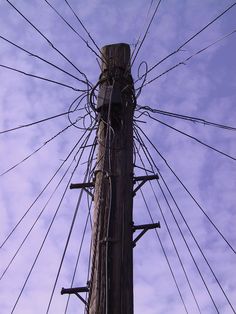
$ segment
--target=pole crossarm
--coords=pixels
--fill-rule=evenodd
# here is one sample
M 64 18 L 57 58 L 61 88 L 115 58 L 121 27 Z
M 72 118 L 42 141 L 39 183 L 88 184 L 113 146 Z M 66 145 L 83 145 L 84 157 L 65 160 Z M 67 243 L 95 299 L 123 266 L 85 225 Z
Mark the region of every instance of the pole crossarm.
M 155 175 L 143 176 L 134 177 L 134 183 L 141 181 L 138 185 L 133 191 L 133 195 L 134 197 L 136 193 L 147 181 L 154 180 L 158 180 L 159 178 L 159 177 L 156 173 Z
M 71 183 L 70 188 L 71 189 L 83 189 L 91 196 L 92 200 L 94 199 L 94 195 L 93 194 L 89 189 L 94 188 L 94 182 L 87 182 L 85 183 Z
M 162 227 L 160 226 L 160 222 L 157 223 L 149 224 L 139 225 L 133 226 L 133 232 L 137 231 L 138 230 L 142 230 L 139 234 L 133 241 L 133 247 L 135 247 L 137 242 L 147 231 L 153 229 Z
M 89 292 L 89 288 L 87 287 L 77 287 L 73 288 L 62 288 L 61 291 L 61 295 L 68 294 L 75 294 L 87 307 L 87 303 L 86 300 L 78 293 L 85 293 Z

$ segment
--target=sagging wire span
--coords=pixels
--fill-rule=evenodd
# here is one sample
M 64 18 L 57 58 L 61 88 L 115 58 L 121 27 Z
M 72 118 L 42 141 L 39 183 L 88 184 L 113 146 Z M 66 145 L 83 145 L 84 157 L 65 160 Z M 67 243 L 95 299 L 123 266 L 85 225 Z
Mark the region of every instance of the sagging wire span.
M 211 219 L 207 213 L 193 195 L 190 191 L 178 176 L 172 168 L 167 161 L 148 137 L 142 129 L 138 126 L 136 126 L 143 135 L 148 142 L 154 150 L 160 157 L 165 163 L 168 168 L 187 193 L 191 198 L 193 201 L 205 216 L 209 222 L 218 234 L 224 241 L 228 246 L 233 253 L 236 254 L 236 251 L 230 243 L 216 225 Z
M 8 173 L 26 161 L 38 152 L 43 148 L 49 143 L 59 136 L 60 135 L 71 127 L 71 125 L 69 125 L 57 133 L 49 139 L 46 141 L 40 146 L 31 153 L 24 158 L 20 161 L 15 164 L 0 174 L 0 177 Z
M 86 85 L 90 84 L 86 81 L 80 79 L 67 71 L 63 69 L 51 62 L 30 51 L 16 44 L 5 37 L 1 36 L 0 35 L 0 39 L 1 39 L 5 41 L 15 47 L 22 51 L 27 53 L 30 57 L 33 57 L 38 59 L 55 68 L 73 78 Z M 90 88 L 93 88 L 91 87 L 93 86 L 89 85 Z
M 152 66 L 148 71 L 147 74 L 154 70 L 156 67 L 168 59 L 172 56 L 176 54 L 181 51 L 182 47 L 183 48 L 191 41 L 205 30 L 220 18 L 233 8 L 236 4 L 236 2 L 235 2 L 228 7 L 222 12 L 218 15 L 212 20 L 203 27 L 197 32 L 189 38 L 183 43 L 175 50 L 173 51 L 165 57 Z M 135 82 L 136 83 L 138 80 L 135 81 Z
M 73 67 L 85 78 L 85 80 L 88 84 L 89 86 L 89 81 L 86 75 L 72 62 L 57 48 L 55 46 L 32 22 L 14 5 L 8 0 L 4 0 L 7 1 L 10 6 L 20 15 L 23 19 L 35 29 L 37 33 L 39 33 L 41 37 L 43 37 L 52 49 L 53 49 Z
M 141 86 L 142 88 L 153 82 L 171 71 L 179 67 L 179 66 L 186 65 L 188 61 L 196 56 L 210 48 L 221 41 L 236 33 L 236 30 L 233 30 L 233 31 L 225 35 L 219 39 L 199 50 L 183 60 L 173 66 L 172 66 L 160 74 L 156 76 L 152 79 L 145 83 Z M 147 73 L 144 74 L 147 75 L 150 71 L 148 70 Z M 138 91 L 140 90 L 140 86 L 137 90 Z M 136 83 L 139 79 L 138 79 L 134 82 Z
M 190 121 L 194 123 L 199 123 L 204 125 L 205 126 L 210 126 L 220 128 L 231 131 L 236 131 L 236 127 L 234 127 L 222 124 L 216 123 L 206 120 L 202 118 L 185 115 L 175 113 L 158 109 L 151 108 L 150 106 L 143 106 L 137 105 L 136 108 L 136 112 L 137 112 L 141 113 L 136 117 L 138 118 L 142 116 L 143 115 L 147 115 L 147 113 L 148 111 L 152 113 L 163 115 L 188 121 Z
M 194 241 L 205 261 L 218 285 L 229 305 L 233 311 L 235 313 L 236 313 L 234 309 L 232 304 L 229 299 L 221 284 L 215 274 L 213 270 L 201 248 L 192 231 L 187 222 L 174 197 L 172 193 L 166 183 L 159 169 L 157 168 L 155 163 L 147 147 L 144 143 L 140 135 L 136 132 L 139 139 L 143 144 L 142 148 L 145 155 L 151 167 L 155 167 L 172 199 L 181 216 L 191 235 Z M 170 211 L 173 218 L 177 226 L 186 246 L 193 261 L 197 269 L 203 283 L 215 308 L 218 314 L 219 313 L 220 313 L 218 308 L 206 282 L 195 259 L 187 242 L 175 216 L 169 202 L 159 181 L 157 181 L 159 187 L 162 193 Z M 155 197 L 156 199 L 156 194 L 153 189 L 151 182 L 150 183 Z M 159 204 L 158 200 L 157 201 Z
M 226 157 L 231 159 L 232 160 L 236 161 L 236 158 L 214 147 L 202 141 L 195 137 L 172 126 L 164 122 L 149 115 L 149 116 L 152 120 L 156 121 L 165 126 L 187 137 L 208 148 Z
M 26 72 L 12 67 L 6 65 L 0 64 L 0 67 L 5 68 L 5 69 L 13 71 L 24 75 L 27 76 L 34 78 L 51 83 L 68 88 L 73 90 L 74 91 L 79 92 L 83 92 L 86 90 L 82 90 L 71 86 L 63 83 L 40 76 L 29 73 Z
M 83 139 L 86 133 L 84 132 L 80 138 L 74 146 L 67 157 L 66 157 L 50 179 L 49 180 L 38 195 L 31 204 L 20 219 L 18 221 L 9 233 L 1 244 L 0 247 L 0 249 L 3 248 L 3 247 L 9 239 L 20 224 L 28 214 L 32 208 L 43 194 L 51 183 L 62 168 L 66 162 L 70 157 L 76 148 Z
M 101 58 L 100 56 L 89 44 L 76 30 L 63 16 L 48 0 L 44 0 L 51 8 L 65 23 L 76 35 L 80 38 L 93 53 L 99 58 Z M 102 58 L 101 60 L 103 61 Z

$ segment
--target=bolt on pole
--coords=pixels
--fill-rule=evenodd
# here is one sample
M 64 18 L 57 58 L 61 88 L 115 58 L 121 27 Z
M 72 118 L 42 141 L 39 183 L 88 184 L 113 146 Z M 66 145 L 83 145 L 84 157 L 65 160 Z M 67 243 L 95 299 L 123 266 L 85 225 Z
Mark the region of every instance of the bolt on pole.
M 102 50 L 102 71 L 99 82 L 99 91 L 96 109 L 98 113 L 99 123 L 97 138 L 98 142 L 97 161 L 95 176 L 94 208 L 93 219 L 92 252 L 88 304 L 87 313 L 92 314 L 133 314 L 133 243 L 132 239 L 133 231 L 133 117 L 135 106 L 134 88 L 130 70 L 130 46 L 122 43 L 104 46 Z

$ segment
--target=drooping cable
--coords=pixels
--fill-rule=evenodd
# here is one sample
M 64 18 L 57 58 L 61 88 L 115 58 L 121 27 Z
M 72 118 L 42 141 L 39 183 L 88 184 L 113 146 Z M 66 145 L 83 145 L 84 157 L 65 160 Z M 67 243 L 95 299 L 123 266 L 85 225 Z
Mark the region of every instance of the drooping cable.
M 19 252 L 28 238 L 37 223 L 47 207 L 53 197 L 62 183 L 64 179 L 71 167 L 74 162 L 74 157 L 73 159 L 67 168 L 65 172 L 54 189 L 46 203 L 38 215 L 33 224 L 30 228 L 26 235 L 11 259 L 5 268 L 0 277 L 0 280 L 3 280 L 2 279 L 8 270 L 15 259 L 19 253 Z
M 189 278 L 187 274 L 187 272 L 185 268 L 179 252 L 177 248 L 176 244 L 172 235 L 166 219 L 163 211 L 154 189 L 151 181 L 149 181 L 149 184 L 153 193 L 154 197 L 160 211 L 162 218 L 164 222 L 170 238 L 175 251 L 179 261 L 184 274 L 190 290 L 193 297 L 199 313 L 201 314 L 201 310 L 195 294 Z M 140 153 L 138 151 L 139 158 L 144 168 L 145 165 L 142 159 L 142 157 Z M 147 158 L 148 158 L 147 154 L 144 149 L 146 149 L 146 146 L 145 148 L 142 146 L 143 151 L 146 157 Z M 140 189 L 141 193 L 144 198 L 143 193 L 143 192 L 141 188 Z M 149 161 L 151 167 L 153 168 L 153 167 L 151 162 Z M 145 170 L 146 174 L 147 176 L 148 174 Z M 153 173 L 154 173 L 154 169 L 153 169 Z
M 140 114 L 138 117 L 138 118 L 143 115 L 147 115 L 147 111 L 151 112 L 152 113 L 163 115 L 180 119 L 193 122 L 194 123 L 199 123 L 204 125 L 205 126 L 210 126 L 220 128 L 231 131 L 236 131 L 236 128 L 231 126 L 226 125 L 212 122 L 204 119 L 202 118 L 184 115 L 171 112 L 158 109 L 151 108 L 150 106 L 143 106 L 137 105 L 137 107 L 136 111 L 141 113 Z
M 0 130 L 0 134 L 3 134 L 18 130 L 24 128 L 28 127 L 45 122 L 51 120 L 61 117 L 62 117 L 71 113 L 75 112 L 74 110 L 70 110 L 70 111 L 63 112 L 59 114 L 58 114 L 45 118 L 32 122 L 24 124 L 18 125 L 20 126 L 12 127 L 11 128 L 1 131 Z M 76 109 L 76 111 L 83 110 L 81 109 Z
M 164 122 L 149 115 L 149 116 L 151 119 L 156 121 L 165 126 L 166 126 L 171 129 L 187 137 L 192 139 L 193 140 L 206 147 L 216 152 L 233 160 L 236 161 L 236 158 L 218 149 L 217 149 L 210 145 L 189 134 L 178 129 Z
M 61 270 L 64 260 L 67 250 L 70 240 L 71 236 L 75 223 L 78 213 L 79 207 L 81 203 L 82 198 L 84 191 L 84 189 L 81 189 L 73 216 L 71 224 L 69 230 L 67 238 L 63 252 L 59 267 L 57 273 L 55 281 L 53 287 L 50 297 L 50 299 L 47 307 L 46 314 L 48 314 L 49 313 L 53 298 L 58 280 Z M 89 168 L 87 167 L 83 182 L 83 183 L 87 182 L 87 181 L 89 177 Z M 79 162 L 85 150 L 85 148 L 83 148 L 78 161 Z M 92 132 L 92 131 L 93 130 L 89 131 L 89 138 Z M 94 149 L 92 147 L 91 151 L 94 153 Z
M 79 140 L 77 142 L 72 149 L 69 154 L 63 161 L 59 167 L 43 188 L 36 198 L 34 200 L 26 211 L 23 215 L 18 221 L 4 240 L 1 244 L 0 247 L 0 249 L 3 248 L 3 247 L 14 232 L 27 215 L 30 211 L 32 208 L 43 194 L 48 187 L 59 172 L 62 168 L 63 166 L 70 157 L 76 148 L 82 140 L 85 135 L 85 133 L 83 133 Z
M 175 283 L 177 289 L 181 300 L 186 313 L 188 314 L 189 313 L 186 306 L 185 302 L 178 283 L 172 267 L 171 265 L 165 249 L 158 232 L 156 229 L 154 229 L 158 240 L 160 244 L 165 258 L 170 271 L 173 279 Z M 141 190 L 141 194 L 150 218 L 152 222 L 153 224 L 154 222 L 154 221 L 148 205 L 146 199 Z
M 63 83 L 40 76 L 29 73 L 26 72 L 12 67 L 6 65 L 0 64 L 0 67 L 16 72 L 30 77 L 34 78 L 51 83 L 68 88 L 73 90 L 77 92 L 83 92 L 86 90 L 82 90 L 71 86 Z
M 135 54 L 131 63 L 131 69 L 133 65 L 142 46 L 143 45 L 146 38 L 149 30 L 154 19 L 160 5 L 162 0 L 159 0 L 157 4 L 153 14 L 148 25 L 143 37 L 138 48 L 136 53 Z
M 77 259 L 75 265 L 73 274 L 70 287 L 72 288 L 73 286 L 77 270 L 81 254 L 83 244 L 86 231 L 89 218 L 90 220 L 91 227 L 92 229 L 91 212 L 93 198 L 89 201 L 88 199 L 88 214 L 87 216 L 85 225 L 78 253 Z M 96 138 L 95 138 L 93 143 L 92 148 L 90 152 L 90 155 L 88 159 L 88 164 L 87 169 L 89 169 L 89 174 L 88 181 L 91 181 L 92 179 L 90 173 L 91 175 L 91 171 L 93 156 L 95 152 L 96 144 Z M 64 312 L 64 314 L 67 314 L 70 298 L 71 295 L 69 293 L 67 300 Z M 89 255 L 89 259 L 90 261 L 91 253 L 91 249 Z M 87 280 L 88 282 L 88 277 Z
M 233 30 L 233 31 L 224 36 L 210 44 L 203 48 L 202 48 L 188 57 L 174 65 L 175 66 L 172 66 L 160 74 L 156 76 L 152 79 L 145 83 L 140 86 L 142 87 L 137 88 L 137 92 L 138 91 L 144 87 L 158 79 L 171 71 L 179 67 L 179 66 L 186 65 L 187 62 L 194 57 L 205 51 L 221 41 L 236 33 L 236 30 Z M 149 71 L 149 69 L 142 77 L 145 75 L 145 77 L 146 77 Z M 134 82 L 136 83 L 139 79 L 138 79 Z
M 39 256 L 40 255 L 47 238 L 51 229 L 56 218 L 62 203 L 64 199 L 72 178 L 73 178 L 75 172 L 78 167 L 80 161 L 83 155 L 84 150 L 83 149 L 78 160 L 72 172 L 67 184 L 62 196 L 60 200 L 57 208 L 55 212 L 54 213 L 53 218 L 52 218 L 46 233 L 41 244 L 37 254 L 25 280 L 23 285 L 17 298 L 15 302 L 12 310 L 11 313 L 13 313 L 19 301 L 27 283 L 35 266 Z M 91 135 L 91 130 L 88 136 L 87 135 L 87 140 L 89 140 L 89 136 Z
M 58 53 L 70 64 L 85 78 L 86 82 L 90 82 L 89 81 L 86 75 L 73 63 L 57 48 L 53 44 L 36 26 L 27 18 L 26 17 L 23 13 L 21 13 L 19 9 L 8 0 L 6 0 L 13 9 L 24 19 L 25 19 L 27 23 L 31 25 L 40 35 L 40 36 L 44 38 L 51 47 Z
M 216 225 L 209 216 L 206 212 L 193 195 L 185 185 L 182 181 L 177 175 L 171 167 L 167 161 L 163 156 L 157 149 L 150 139 L 149 139 L 143 131 L 142 129 L 137 126 L 137 127 L 139 130 L 147 140 L 156 152 L 161 158 L 165 163 L 169 169 L 181 185 L 197 206 L 205 216 L 210 223 L 212 225 L 219 235 L 224 241 L 228 246 L 235 255 L 236 253 L 236 251 Z
M 196 239 L 180 209 L 176 201 L 168 187 L 162 175 L 156 165 L 151 155 L 146 146 L 147 145 L 144 145 L 145 149 L 144 153 L 150 164 L 152 166 L 157 170 L 169 193 L 182 218 L 190 233 L 193 239 L 204 259 L 210 270 L 218 285 L 225 297 L 232 310 L 234 311 L 234 309 L 222 286 L 219 281 L 214 272 Z M 158 180 L 158 182 L 157 182 L 167 204 L 173 218 L 176 224 L 184 242 L 192 259 L 202 281 L 213 304 L 218 314 L 219 313 L 220 313 L 215 301 L 204 278 L 198 265 L 186 240 L 177 220 L 170 205 L 166 196 L 163 190 Z M 142 141 L 141 137 L 139 141 Z
M 62 19 L 71 30 L 80 38 L 93 53 L 99 58 L 103 61 L 101 58 L 101 57 L 89 44 L 75 29 L 63 16 L 48 0 L 44 0 L 58 16 Z
M 31 153 L 24 158 L 20 161 L 15 164 L 0 174 L 0 177 L 8 173 L 13 170 L 20 165 L 26 161 L 38 152 L 49 143 L 59 136 L 60 135 L 71 127 L 71 125 L 67 126 L 63 129 L 57 133 L 52 137 L 46 141 Z
M 162 59 L 151 67 L 149 69 L 147 73 L 149 73 L 159 65 L 163 62 L 170 58 L 172 56 L 179 52 L 185 46 L 191 41 L 205 30 L 210 26 L 224 15 L 233 8 L 236 4 L 236 2 L 235 2 L 232 4 L 223 11 L 207 24 L 183 43 L 175 50 Z
M 70 9 L 79 23 L 85 31 L 92 42 L 97 49 L 100 53 L 101 54 L 97 57 L 102 60 L 102 62 L 106 63 L 106 61 L 103 55 L 101 50 L 98 46 L 93 38 L 78 15 L 72 7 L 68 0 L 65 0 L 65 1 L 67 5 Z
M 20 46 L 6 38 L 7 37 L 0 36 L 0 40 L 1 39 L 12 45 L 22 51 L 27 53 L 30 57 L 32 57 L 36 58 L 53 67 L 64 73 L 73 78 L 84 84 L 88 85 L 88 82 L 80 79 L 67 71 L 58 66 L 51 62 L 30 51 Z

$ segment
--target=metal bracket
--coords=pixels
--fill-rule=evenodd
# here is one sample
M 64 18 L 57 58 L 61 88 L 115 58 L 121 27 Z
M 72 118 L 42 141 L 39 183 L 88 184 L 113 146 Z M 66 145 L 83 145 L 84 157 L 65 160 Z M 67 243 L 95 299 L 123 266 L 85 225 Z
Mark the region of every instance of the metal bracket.
M 162 227 L 160 226 L 160 222 L 157 223 L 149 224 L 148 224 L 133 226 L 133 232 L 135 232 L 137 230 L 142 230 L 139 234 L 133 241 L 133 247 L 135 247 L 137 242 L 147 231 L 153 229 Z
M 70 188 L 71 189 L 81 189 L 81 188 L 85 190 L 92 198 L 93 200 L 94 196 L 93 194 L 89 189 L 89 188 L 93 188 L 94 186 L 94 182 L 89 182 L 85 183 L 74 183 L 76 184 L 71 183 Z
M 62 288 L 61 293 L 61 295 L 68 294 L 75 294 L 87 307 L 87 303 L 86 301 L 79 293 L 89 292 L 89 288 L 87 286 L 85 287 L 68 288 Z
M 141 181 L 141 183 L 139 183 L 139 184 L 133 191 L 133 197 L 136 193 L 147 181 L 154 180 L 156 179 L 157 181 L 159 178 L 159 177 L 156 173 L 155 175 L 145 176 L 134 177 L 134 183 L 139 182 L 137 181 Z

